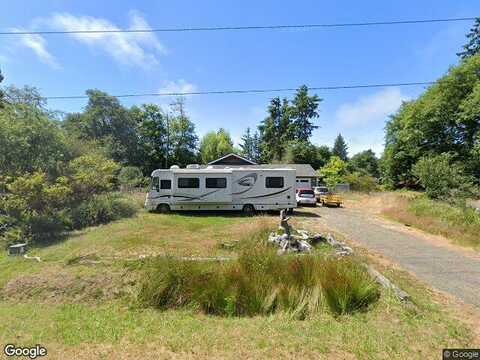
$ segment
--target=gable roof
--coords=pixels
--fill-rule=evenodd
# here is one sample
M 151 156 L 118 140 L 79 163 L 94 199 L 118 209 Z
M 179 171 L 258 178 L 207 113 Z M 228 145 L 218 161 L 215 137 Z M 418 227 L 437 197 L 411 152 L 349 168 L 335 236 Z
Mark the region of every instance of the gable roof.
M 210 165 L 220 164 L 228 159 L 230 159 L 241 165 L 241 164 L 250 165 L 257 165 L 256 163 L 246 158 L 234 153 L 230 153 L 226 155 L 225 155 L 218 159 L 212 161 L 207 164 Z

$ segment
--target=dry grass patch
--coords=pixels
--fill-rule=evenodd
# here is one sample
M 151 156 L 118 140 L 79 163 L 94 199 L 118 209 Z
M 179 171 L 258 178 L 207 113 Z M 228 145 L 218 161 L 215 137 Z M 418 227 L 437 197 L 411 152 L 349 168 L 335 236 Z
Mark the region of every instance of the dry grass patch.
M 476 249 L 480 249 L 480 238 L 478 235 L 480 232 L 480 214 L 472 208 L 467 207 L 455 206 L 444 202 L 431 200 L 421 196 L 413 198 L 398 197 L 392 206 L 383 210 L 382 214 L 388 218 L 433 234 L 443 236 L 460 245 L 467 246 Z

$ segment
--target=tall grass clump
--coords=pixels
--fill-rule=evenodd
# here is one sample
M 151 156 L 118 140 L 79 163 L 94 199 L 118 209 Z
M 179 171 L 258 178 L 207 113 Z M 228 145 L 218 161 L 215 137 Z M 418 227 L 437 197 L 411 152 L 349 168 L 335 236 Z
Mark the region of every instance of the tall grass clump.
M 325 262 L 322 274 L 322 285 L 325 299 L 331 309 L 337 314 L 345 314 L 364 309 L 370 304 L 376 301 L 379 295 L 377 284 L 371 278 L 365 269 L 358 263 L 354 260 L 346 258 L 340 259 L 330 259 Z
M 278 256 L 275 250 L 262 243 L 252 243 L 243 248 L 237 260 L 212 262 L 187 261 L 170 258 L 159 258 L 152 262 L 143 280 L 139 294 L 139 302 L 145 306 L 152 306 L 164 310 L 174 308 L 187 307 L 197 309 L 205 313 L 224 316 L 251 316 L 281 312 L 290 314 L 300 319 L 321 311 L 327 307 L 336 314 L 347 314 L 365 308 L 378 299 L 378 288 L 368 276 L 365 270 L 357 262 L 342 260 L 330 260 L 313 255 L 297 256 Z

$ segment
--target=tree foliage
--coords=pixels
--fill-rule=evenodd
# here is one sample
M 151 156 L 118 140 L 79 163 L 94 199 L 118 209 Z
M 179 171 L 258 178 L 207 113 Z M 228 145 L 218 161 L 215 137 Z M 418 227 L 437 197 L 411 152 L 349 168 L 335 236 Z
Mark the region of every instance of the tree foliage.
M 307 86 L 302 86 L 297 91 L 291 103 L 287 98 L 281 99 L 277 97 L 272 99 L 268 108 L 268 115 L 259 126 L 261 157 L 262 162 L 280 161 L 284 158 L 287 144 L 294 142 L 308 142 L 311 136 L 312 131 L 318 127 L 313 124 L 313 120 L 318 117 L 318 107 L 321 100 L 317 95 L 309 96 Z
M 463 59 L 473 56 L 479 53 L 480 49 L 480 18 L 476 18 L 475 22 L 469 33 L 466 35 L 468 42 L 463 46 L 463 50 L 456 54 Z
M 225 129 L 221 128 L 217 132 L 213 131 L 206 133 L 200 142 L 199 154 L 202 162 L 206 164 L 227 154 L 233 152 L 233 142 L 229 133 Z
M 327 146 L 318 147 L 314 145 L 307 141 L 293 141 L 288 144 L 286 148 L 284 157 L 282 161 L 287 163 L 306 164 L 310 164 L 314 169 L 318 169 L 326 164 L 330 158 L 331 154 Z
M 336 137 L 332 151 L 332 155 L 338 157 L 344 161 L 348 161 L 348 147 L 342 135 L 340 134 L 339 133 L 337 137 Z
M 351 158 L 349 162 L 349 166 L 354 170 L 352 171 L 357 171 L 372 177 L 378 178 L 380 177 L 379 166 L 378 160 L 374 152 L 370 149 L 371 150 L 366 150 L 356 154 Z
M 304 142 L 309 141 L 313 131 L 319 127 L 313 124 L 313 119 L 319 118 L 318 107 L 321 100 L 317 95 L 309 96 L 308 93 L 308 87 L 304 85 L 298 89 L 292 102 L 290 114 L 293 121 L 291 125 L 294 128 L 292 129 L 294 140 Z
M 195 126 L 186 113 L 185 108 L 185 103 L 183 98 L 178 98 L 171 106 L 172 113 L 169 118 L 168 127 L 168 157 L 169 161 L 167 165 L 174 164 L 183 167 L 196 161 L 196 155 L 198 138 L 195 132 Z
M 347 163 L 337 156 L 332 156 L 328 162 L 325 166 L 318 170 L 318 174 L 329 187 L 333 187 L 336 185 L 345 181 L 345 177 L 348 173 L 347 167 Z
M 47 114 L 40 110 L 28 104 L 24 104 L 23 108 L 20 112 L 12 106 L 6 106 L 0 113 L 0 174 L 12 176 L 20 175 L 28 172 L 43 171 L 51 175 L 57 174 L 62 163 L 69 160 L 70 156 L 70 152 L 66 144 L 66 137 L 57 124 L 49 119 Z
M 261 159 L 260 136 L 258 131 L 252 134 L 251 130 L 249 126 L 242 137 L 242 142 L 240 145 L 240 154 L 250 160 L 258 163 Z
M 382 161 L 383 178 L 394 186 L 411 186 L 417 184 L 416 179 L 412 172 L 413 165 L 421 158 L 428 155 L 438 155 L 444 153 L 450 153 L 454 161 L 464 164 L 469 173 L 477 176 L 478 182 L 478 169 L 476 165 L 475 150 L 478 146 L 478 139 L 480 127 L 480 53 L 467 59 L 455 67 L 451 68 L 447 74 L 440 79 L 416 100 L 404 103 L 397 114 L 391 117 L 386 126 L 386 145 Z
M 460 164 L 453 162 L 452 154 L 444 153 L 439 155 L 422 157 L 413 167 L 413 174 L 417 177 L 427 196 L 434 199 L 453 200 L 463 199 L 468 196 L 475 194 L 475 188 L 471 177 L 465 174 L 463 168 Z

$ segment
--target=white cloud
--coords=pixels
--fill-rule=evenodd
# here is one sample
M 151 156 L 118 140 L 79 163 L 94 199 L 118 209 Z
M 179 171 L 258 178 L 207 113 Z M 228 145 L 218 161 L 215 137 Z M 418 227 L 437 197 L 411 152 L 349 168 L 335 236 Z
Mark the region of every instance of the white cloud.
M 105 52 L 117 61 L 121 63 L 133 65 L 148 66 L 158 64 L 156 53 L 165 54 L 166 50 L 153 33 L 76 33 L 68 35 L 72 38 L 93 48 L 97 48 Z M 41 21 L 48 25 L 55 30 L 67 31 L 84 30 L 121 30 L 107 19 L 88 16 L 77 16 L 67 13 L 55 13 L 49 18 Z M 151 29 L 146 20 L 137 11 L 131 11 L 129 15 L 130 19 L 130 29 Z
M 197 89 L 196 85 L 190 83 L 183 79 L 180 79 L 176 81 L 164 81 L 162 85 L 159 90 L 160 93 L 182 93 L 195 92 Z
M 348 103 L 341 105 L 337 111 L 335 116 L 338 123 L 347 127 L 354 127 L 372 123 L 384 122 L 388 116 L 396 112 L 404 100 L 405 102 L 409 97 L 401 93 L 400 89 L 396 88 L 388 88 L 375 94 L 362 97 L 352 103 Z
M 32 50 L 41 61 L 46 64 L 54 68 L 58 68 L 60 67 L 54 56 L 47 50 L 47 42 L 42 36 L 35 34 L 20 35 L 20 44 Z M 14 28 L 14 31 L 21 31 L 19 30 Z

